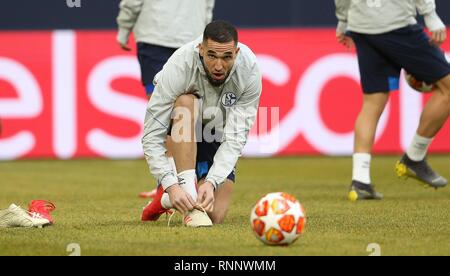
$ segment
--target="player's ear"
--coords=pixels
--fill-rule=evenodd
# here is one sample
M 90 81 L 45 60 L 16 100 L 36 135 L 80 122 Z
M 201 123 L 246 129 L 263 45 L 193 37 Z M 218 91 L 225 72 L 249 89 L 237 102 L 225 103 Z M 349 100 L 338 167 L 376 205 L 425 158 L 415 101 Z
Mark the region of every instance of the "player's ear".
M 199 43 L 198 48 L 199 48 L 199 52 L 200 56 L 204 57 L 204 48 L 203 43 Z
M 239 53 L 240 49 L 241 48 L 237 47 L 235 52 L 235 56 L 236 55 Z

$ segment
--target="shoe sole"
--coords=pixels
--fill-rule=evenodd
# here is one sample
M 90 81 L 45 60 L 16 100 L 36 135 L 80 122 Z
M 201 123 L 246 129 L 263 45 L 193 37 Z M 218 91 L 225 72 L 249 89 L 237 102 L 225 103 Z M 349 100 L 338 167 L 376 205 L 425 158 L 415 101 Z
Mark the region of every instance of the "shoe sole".
M 142 222 L 153 221 L 157 221 L 163 213 L 159 214 L 157 214 L 150 217 L 144 216 L 144 214 L 141 215 L 141 220 Z
M 204 228 L 211 227 L 213 226 L 212 222 L 210 225 L 210 223 L 195 225 L 189 225 L 186 223 L 184 223 L 185 226 L 191 228 Z
M 214 226 L 212 225 L 204 225 L 190 226 L 186 224 L 185 225 L 186 227 L 193 228 L 208 228 Z
M 401 161 L 397 161 L 395 168 L 397 176 L 402 179 L 407 180 L 408 178 L 412 178 L 416 180 L 425 188 L 434 188 L 436 191 L 438 188 L 442 188 L 446 186 L 435 186 L 419 178 L 413 173 L 411 172 L 405 164 L 400 162 Z

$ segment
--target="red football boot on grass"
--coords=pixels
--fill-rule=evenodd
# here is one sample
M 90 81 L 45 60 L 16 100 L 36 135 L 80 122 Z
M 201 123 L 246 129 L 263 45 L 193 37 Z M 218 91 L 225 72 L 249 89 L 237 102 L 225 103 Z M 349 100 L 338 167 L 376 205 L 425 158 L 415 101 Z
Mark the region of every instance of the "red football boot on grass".
M 158 220 L 161 215 L 165 213 L 170 213 L 170 211 L 172 210 L 163 208 L 161 203 L 161 199 L 164 193 L 164 190 L 162 186 L 159 186 L 156 194 L 152 201 L 145 207 L 142 213 L 141 220 L 144 221 L 154 221 Z
M 54 204 L 48 201 L 42 200 L 32 200 L 29 205 L 29 209 L 30 215 L 47 219 L 52 225 L 53 223 L 53 218 L 51 217 L 50 212 L 54 211 L 56 208 Z

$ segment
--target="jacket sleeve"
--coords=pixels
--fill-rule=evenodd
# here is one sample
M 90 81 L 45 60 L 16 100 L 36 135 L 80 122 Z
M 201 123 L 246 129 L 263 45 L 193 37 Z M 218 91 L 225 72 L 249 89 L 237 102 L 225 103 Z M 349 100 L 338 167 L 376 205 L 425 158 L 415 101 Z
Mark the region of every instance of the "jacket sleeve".
M 212 21 L 213 17 L 213 11 L 215 4 L 215 0 L 206 0 L 207 2 L 206 9 L 207 7 L 206 14 L 206 24 L 208 24 Z
M 217 188 L 224 182 L 229 174 L 233 171 L 247 141 L 249 131 L 250 131 L 256 119 L 262 87 L 262 81 L 259 69 L 256 69 L 246 90 L 238 100 L 236 104 L 230 108 L 224 129 L 223 141 L 216 153 L 214 157 L 213 165 L 210 170 L 205 180 L 212 183 Z
M 348 12 L 351 2 L 351 0 L 335 0 L 336 12 L 336 16 L 340 22 L 347 22 L 347 18 Z
M 416 4 L 416 7 L 419 12 L 419 14 L 423 15 L 428 14 L 435 11 L 436 7 L 435 0 L 415 0 Z
M 350 7 L 351 1 L 352 0 L 335 0 L 336 12 L 336 16 L 338 20 L 337 32 L 344 33 L 345 33 L 347 27 L 348 17 L 348 12 Z
M 423 15 L 424 17 L 425 24 L 430 31 L 433 32 L 438 30 L 445 29 L 445 25 L 444 24 L 436 12 L 436 7 L 435 0 L 416 0 L 416 7 L 420 15 Z
M 142 9 L 143 3 L 144 0 L 121 0 L 120 5 L 119 4 L 120 9 L 119 14 L 117 18 L 118 30 L 117 41 L 123 44 L 127 44 L 129 36 L 133 28 Z
M 142 141 L 144 154 L 152 174 L 163 187 L 165 190 L 174 184 L 178 183 L 178 179 L 174 173 L 166 155 L 167 150 L 165 144 L 166 139 L 171 120 L 171 115 L 175 101 L 180 95 L 184 93 L 185 81 L 185 72 L 175 64 L 168 63 L 158 76 L 155 89 L 147 108 L 144 125 L 144 133 Z

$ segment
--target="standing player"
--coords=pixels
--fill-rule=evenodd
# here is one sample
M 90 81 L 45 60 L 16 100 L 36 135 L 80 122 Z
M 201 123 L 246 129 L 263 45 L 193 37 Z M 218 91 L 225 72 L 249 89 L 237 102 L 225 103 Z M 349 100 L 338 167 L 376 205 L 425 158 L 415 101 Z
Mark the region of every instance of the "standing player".
M 131 50 L 128 45 L 129 35 L 133 31 L 137 42 L 138 58 L 141 70 L 141 81 L 145 88 L 147 97 L 149 100 L 154 89 L 153 80 L 155 76 L 162 68 L 169 58 L 178 48 L 187 43 L 192 41 L 201 35 L 206 25 L 212 20 L 212 16 L 215 0 L 166 0 L 162 1 L 146 0 L 122 0 L 120 4 L 120 12 L 117 19 L 118 29 L 117 41 L 123 49 L 129 51 Z M 151 197 L 156 193 L 156 189 L 152 192 L 143 192 L 140 196 L 147 197 Z M 170 149 L 170 139 L 168 139 L 169 147 Z
M 173 207 L 185 214 L 184 224 L 191 227 L 210 226 L 214 223 L 222 223 L 229 206 L 232 186 L 235 181 L 235 165 L 247 140 L 247 136 L 256 118 L 262 87 L 262 80 L 255 56 L 248 47 L 238 42 L 238 34 L 234 26 L 224 21 L 214 21 L 206 26 L 203 37 L 184 46 L 174 53 L 162 70 L 155 78 L 156 85 L 154 93 L 147 108 L 143 141 L 144 152 L 152 173 L 158 181 L 159 185 L 156 197 L 142 212 L 142 221 L 153 221 Z M 170 131 L 173 141 L 173 154 L 178 174 L 174 174 L 166 155 L 165 138 Z M 200 185 L 197 192 L 197 179 Z
M 356 46 L 364 95 L 362 109 L 358 116 L 355 127 L 355 145 L 353 159 L 353 178 L 349 195 L 350 200 L 361 199 L 381 199 L 382 195 L 376 192 L 371 184 L 370 172 L 371 152 L 373 146 L 376 129 L 379 119 L 389 98 L 389 91 L 399 90 L 399 77 L 402 67 L 419 80 L 429 83 L 436 83 L 438 88 L 426 105 L 421 116 L 419 126 L 411 144 L 403 158 L 398 162 L 396 168 L 399 176 L 411 176 L 435 188 L 447 186 L 447 180 L 434 172 L 428 164 L 426 158 L 427 150 L 433 139 L 445 123 L 450 113 L 450 67 L 439 47 L 446 40 L 446 29 L 436 12 L 434 0 L 335 0 L 338 21 L 337 36 L 338 41 L 348 47 L 355 44 Z M 426 35 L 422 27 L 417 24 L 416 18 L 417 10 L 424 16 L 426 26 L 432 34 L 431 39 Z

